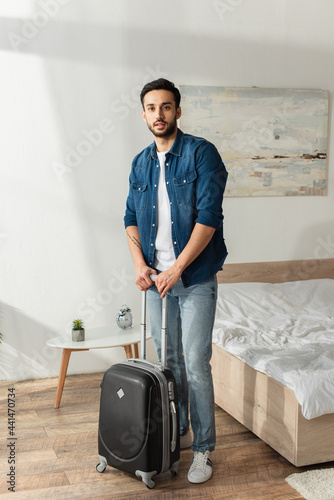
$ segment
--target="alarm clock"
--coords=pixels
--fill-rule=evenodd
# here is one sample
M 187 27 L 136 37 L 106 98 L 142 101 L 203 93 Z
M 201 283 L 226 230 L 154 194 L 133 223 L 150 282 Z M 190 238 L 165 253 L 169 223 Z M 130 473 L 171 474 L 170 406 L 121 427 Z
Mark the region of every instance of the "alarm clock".
M 133 321 L 133 317 L 131 311 L 131 309 L 125 304 L 121 306 L 121 307 L 117 314 L 116 319 L 117 324 L 119 328 L 124 329 L 128 329 L 132 327 Z

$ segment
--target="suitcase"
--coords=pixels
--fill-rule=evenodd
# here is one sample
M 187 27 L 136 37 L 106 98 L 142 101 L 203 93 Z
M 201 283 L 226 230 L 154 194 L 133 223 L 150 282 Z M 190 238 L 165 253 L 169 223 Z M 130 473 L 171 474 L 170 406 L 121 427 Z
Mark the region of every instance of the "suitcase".
M 161 362 L 157 365 L 146 360 L 146 292 L 142 292 L 141 348 L 139 360 L 134 358 L 111 366 L 105 373 L 101 383 L 100 411 L 98 437 L 98 450 L 100 462 L 96 467 L 98 472 L 104 472 L 107 465 L 137 476 L 141 478 L 148 488 L 153 488 L 155 484 L 151 477 L 161 474 L 170 470 L 173 475 L 177 474 L 179 465 L 180 449 L 178 403 L 175 380 L 171 370 L 166 367 L 167 337 L 167 294 L 162 300 L 161 357 Z

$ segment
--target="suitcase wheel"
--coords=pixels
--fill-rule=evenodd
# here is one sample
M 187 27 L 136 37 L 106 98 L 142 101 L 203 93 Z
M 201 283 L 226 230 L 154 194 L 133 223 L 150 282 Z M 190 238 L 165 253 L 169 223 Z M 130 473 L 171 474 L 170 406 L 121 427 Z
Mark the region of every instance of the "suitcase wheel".
M 152 476 L 158 473 L 156 472 L 158 471 L 146 472 L 136 470 L 135 473 L 136 476 L 141 478 L 145 485 L 150 489 L 154 488 L 155 484 L 156 483 L 152 480 Z
M 175 462 L 170 469 L 170 471 L 172 475 L 172 476 L 176 476 L 178 474 L 179 468 L 179 460 Z
M 105 464 L 99 463 L 98 465 L 97 463 L 96 470 L 100 473 L 101 473 L 105 472 L 106 468 Z
M 99 473 L 103 473 L 105 470 L 107 465 L 107 461 L 104 456 L 99 455 L 100 461 L 100 462 L 101 463 L 97 464 L 96 469 Z

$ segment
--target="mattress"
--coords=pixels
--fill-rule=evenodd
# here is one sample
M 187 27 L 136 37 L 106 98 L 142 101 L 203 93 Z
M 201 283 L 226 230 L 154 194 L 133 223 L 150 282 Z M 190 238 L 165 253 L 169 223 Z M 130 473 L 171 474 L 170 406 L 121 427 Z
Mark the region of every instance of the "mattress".
M 318 279 L 274 284 L 260 283 L 219 284 L 215 323 L 213 333 L 213 342 L 237 357 L 255 369 L 266 374 L 293 390 L 305 418 L 310 419 L 329 413 L 334 413 L 334 279 Z

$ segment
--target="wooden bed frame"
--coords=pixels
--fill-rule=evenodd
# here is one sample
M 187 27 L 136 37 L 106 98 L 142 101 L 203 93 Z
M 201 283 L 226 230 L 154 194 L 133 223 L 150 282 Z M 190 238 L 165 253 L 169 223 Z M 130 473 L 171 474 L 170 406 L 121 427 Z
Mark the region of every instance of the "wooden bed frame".
M 257 371 L 223 349 L 213 343 L 213 353 L 211 361 L 215 394 L 215 402 L 222 408 L 278 452 L 295 466 L 301 466 L 326 462 L 334 460 L 334 414 L 329 414 L 310 420 L 304 418 L 299 405 L 292 390 L 284 386 L 267 375 Z M 323 278 L 334 278 L 334 259 L 235 264 L 224 264 L 224 270 L 218 273 L 218 283 L 256 282 L 277 283 L 281 282 Z

